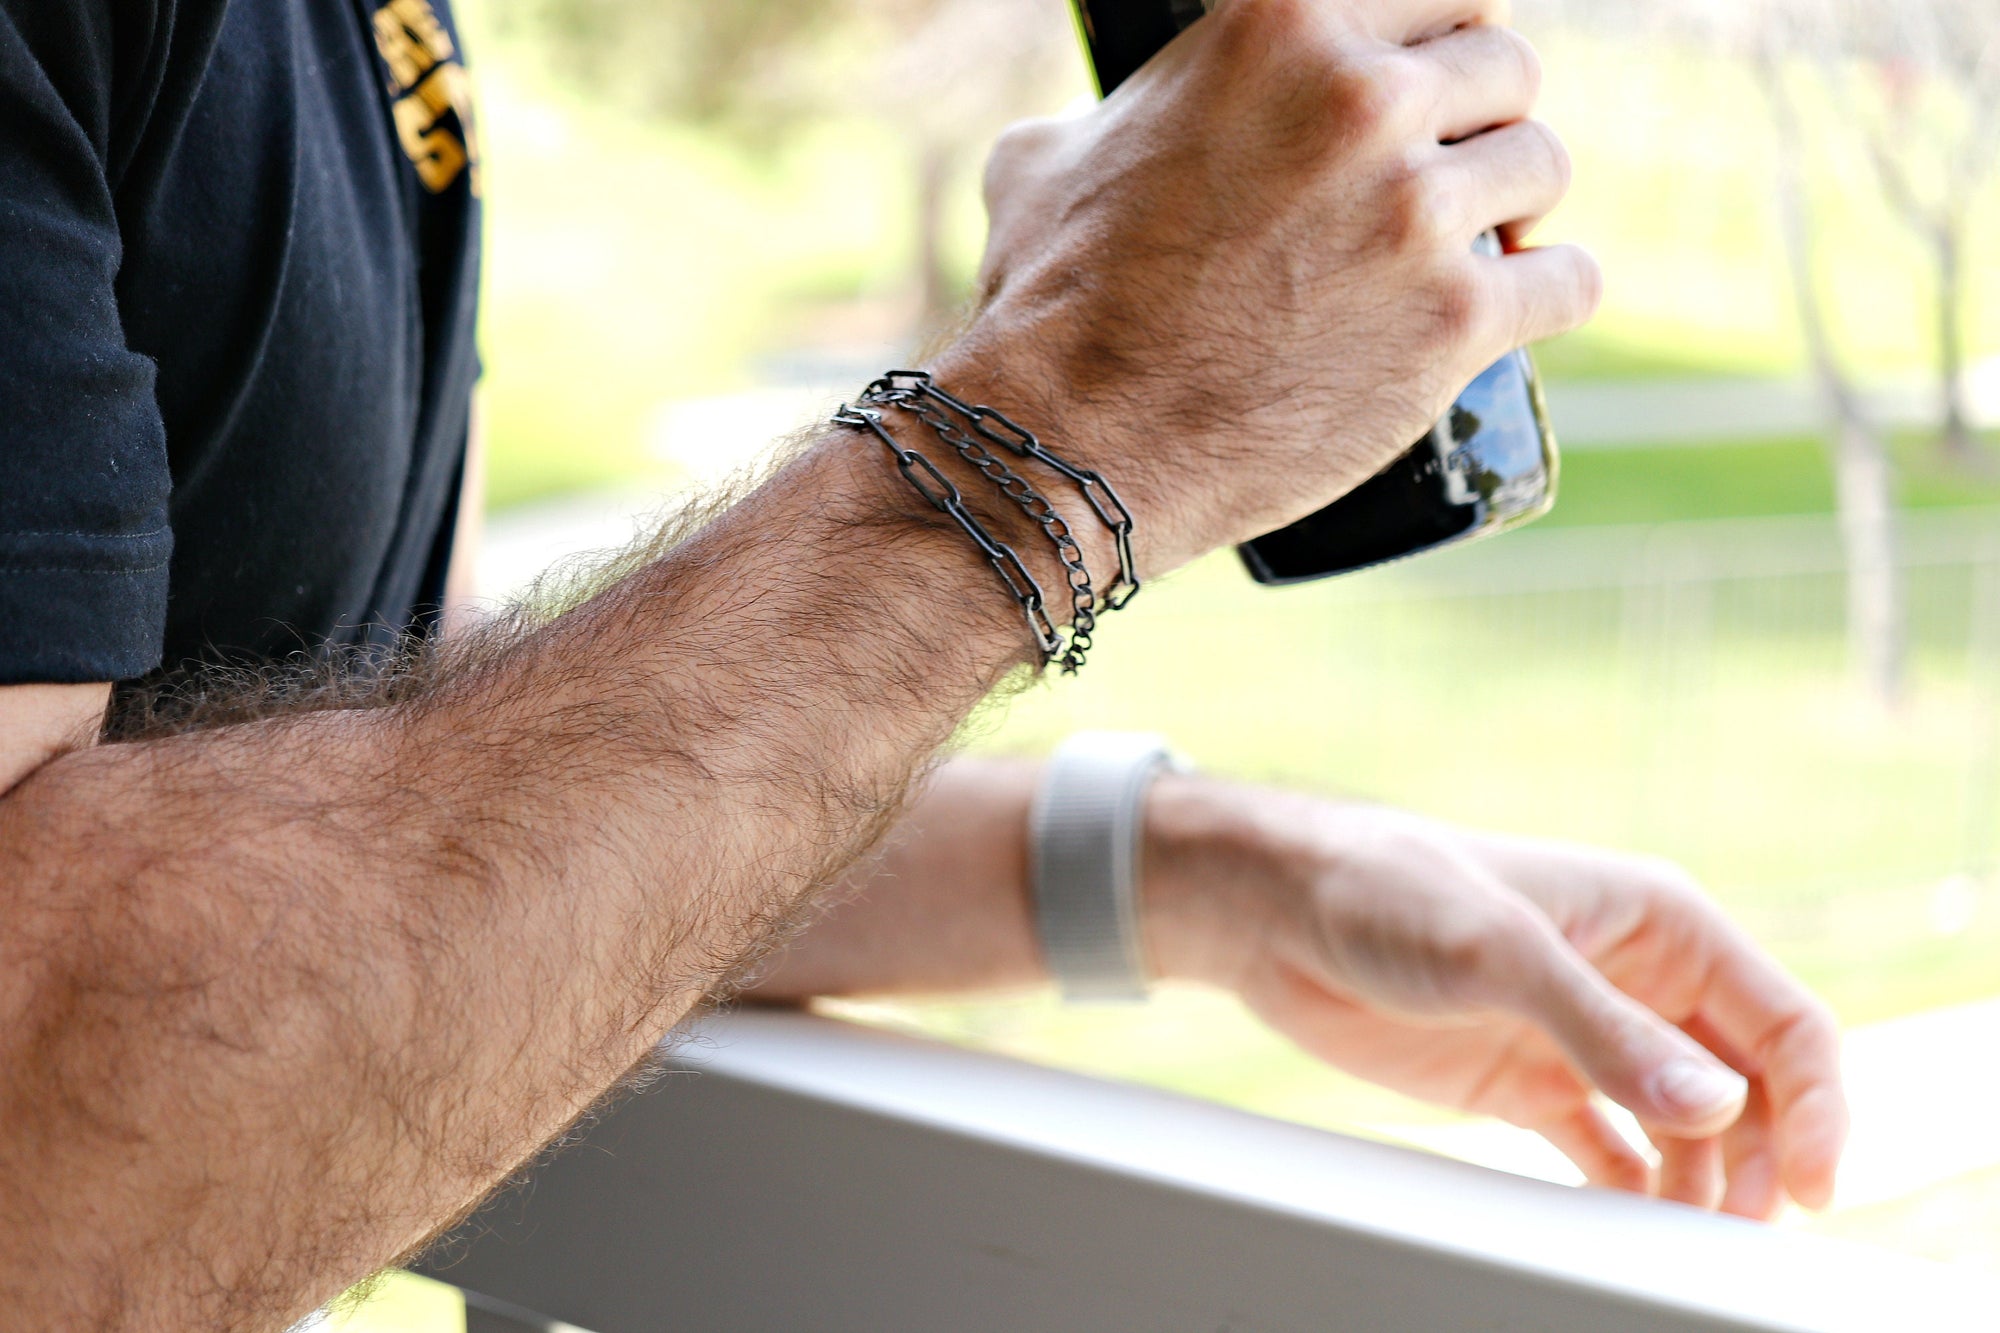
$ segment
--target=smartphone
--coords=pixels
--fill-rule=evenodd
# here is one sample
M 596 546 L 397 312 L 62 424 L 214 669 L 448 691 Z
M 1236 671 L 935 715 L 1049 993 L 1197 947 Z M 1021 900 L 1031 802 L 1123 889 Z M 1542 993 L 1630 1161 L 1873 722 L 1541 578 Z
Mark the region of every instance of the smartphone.
M 1308 582 L 1377 565 L 1517 527 L 1550 511 L 1556 499 L 1560 457 L 1534 361 L 1526 349 L 1510 353 L 1471 384 L 1442 421 L 1385 469 L 1318 513 L 1238 548 L 1247 569 L 1258 582 L 1273 585 Z M 1079 27 L 1102 93 L 1107 96 L 1157 52 L 1206 13 L 1206 0 L 1073 0 Z M 1502 242 L 1491 232 L 1477 242 L 1482 253 L 1499 256 Z

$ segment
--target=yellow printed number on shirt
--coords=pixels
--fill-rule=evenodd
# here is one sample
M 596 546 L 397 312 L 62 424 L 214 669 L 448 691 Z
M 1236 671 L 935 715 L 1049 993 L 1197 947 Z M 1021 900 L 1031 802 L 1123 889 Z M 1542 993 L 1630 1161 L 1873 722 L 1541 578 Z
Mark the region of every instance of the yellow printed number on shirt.
M 441 194 L 469 171 L 469 185 L 474 196 L 480 194 L 479 159 L 469 75 L 457 58 L 453 40 L 428 0 L 390 0 L 372 15 L 375 39 L 396 95 L 394 119 L 400 141 L 426 189 Z

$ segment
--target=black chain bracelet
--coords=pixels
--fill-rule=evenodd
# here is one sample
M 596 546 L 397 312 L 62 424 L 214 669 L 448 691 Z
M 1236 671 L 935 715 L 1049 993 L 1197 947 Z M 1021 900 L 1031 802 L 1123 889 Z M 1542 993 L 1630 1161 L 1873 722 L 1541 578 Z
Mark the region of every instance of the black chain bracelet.
M 894 387 L 885 379 L 872 384 L 860 400 L 863 405 L 898 407 L 920 420 L 1041 528 L 1052 544 L 1068 585 L 1071 602 L 1071 623 L 1065 646 L 1055 659 L 1065 674 L 1077 674 L 1093 645 L 1098 601 L 1081 548 L 1066 520 L 1040 492 L 926 399 Z
M 1102 595 L 1102 608 L 1121 611 L 1143 587 L 1136 570 L 1132 538 L 1134 526 L 1132 515 L 1109 482 L 1097 471 L 1073 465 L 1042 443 L 1038 436 L 989 406 L 969 404 L 937 386 L 933 376 L 926 371 L 894 370 L 870 386 L 868 397 L 896 402 L 930 400 L 962 416 L 977 435 L 1022 457 L 1034 459 L 1072 482 L 1097 516 L 1114 536 L 1120 568 L 1118 577 Z
M 1064 674 L 1076 674 L 1091 649 L 1099 611 L 1124 609 L 1140 589 L 1133 555 L 1131 514 L 1106 480 L 1096 471 L 1075 467 L 1044 446 L 1035 435 L 992 408 L 972 405 L 940 389 L 927 371 L 893 371 L 869 385 L 855 406 L 843 405 L 835 423 L 869 431 L 892 452 L 903 475 L 927 502 L 948 516 L 973 540 L 1022 606 L 1045 666 L 1058 663 Z M 991 535 L 965 505 L 957 487 L 923 454 L 900 443 L 884 426 L 882 408 L 899 408 L 925 425 L 1042 529 L 1065 573 L 1072 606 L 1072 622 L 1066 638 L 1049 616 L 1041 587 L 1013 549 Z M 1074 484 L 1115 540 L 1120 571 L 1105 594 L 1096 593 L 1074 530 L 1053 504 L 981 441 L 1043 464 Z
M 882 425 L 882 413 L 845 405 L 832 419 L 835 424 L 869 431 L 891 452 L 903 477 L 927 502 L 950 518 L 974 542 L 1020 605 L 1041 656 L 1043 667 L 1058 659 L 1067 646 L 1047 612 L 1042 587 L 1011 547 L 993 537 L 968 509 L 957 486 L 924 455 L 897 442 Z

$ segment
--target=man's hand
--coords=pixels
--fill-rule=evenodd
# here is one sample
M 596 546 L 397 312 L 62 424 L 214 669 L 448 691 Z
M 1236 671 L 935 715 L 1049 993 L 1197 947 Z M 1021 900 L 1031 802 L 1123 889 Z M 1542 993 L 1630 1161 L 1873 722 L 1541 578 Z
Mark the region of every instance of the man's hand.
M 1763 1219 L 1788 1196 L 1813 1207 L 1827 1203 L 1847 1125 L 1831 1016 L 1672 866 L 1578 847 L 1473 833 L 1396 812 L 1193 778 L 1163 778 L 1149 803 L 1141 907 L 1154 972 L 1232 990 L 1277 1029 L 1329 1063 L 1416 1097 L 1508 1120 L 1544 1134 L 1595 1182 Z M 1044 976 L 1028 901 L 1025 819 L 1038 774 L 1032 765 L 963 760 L 940 773 L 881 858 L 851 875 L 851 896 L 777 961 L 754 996 L 782 1000 L 817 994 L 929 994 L 1034 984 Z M 1657 1170 L 1619 1135 L 1593 1102 L 1599 1091 L 1632 1110 L 1660 1150 Z
M 1319 508 L 1366 480 L 1428 429 L 1462 387 L 1508 350 L 1573 328 L 1593 314 L 1601 282 L 1594 261 L 1571 246 L 1478 257 L 1475 237 L 1498 226 L 1517 239 L 1566 194 L 1570 164 L 1554 132 L 1527 118 L 1539 92 L 1539 61 L 1521 36 L 1489 22 L 1492 7 L 1397 0 L 1228 0 L 1086 117 L 1026 124 L 1003 140 L 988 173 L 992 236 L 982 278 L 986 302 L 969 339 L 940 365 L 941 382 L 1010 409 L 1113 479 L 1138 513 L 1146 572 L 1157 575 L 1205 550 L 1268 532 Z
M 1472 833 L 1379 807 L 1340 805 L 1192 779 L 1168 779 L 1155 794 L 1147 885 L 1150 945 L 1163 972 L 1225 985 L 1302 1048 L 1351 1072 L 1408 1094 L 1534 1129 L 1570 1157 L 1592 1182 L 1767 1219 L 1790 1197 L 1814 1208 L 1828 1203 L 1848 1122 L 1832 1016 L 1736 927 L 1674 866 L 1556 843 Z M 1657 1171 L 1619 1134 L 1592 1100 L 1599 1091 L 1633 1112 L 1660 1152 Z

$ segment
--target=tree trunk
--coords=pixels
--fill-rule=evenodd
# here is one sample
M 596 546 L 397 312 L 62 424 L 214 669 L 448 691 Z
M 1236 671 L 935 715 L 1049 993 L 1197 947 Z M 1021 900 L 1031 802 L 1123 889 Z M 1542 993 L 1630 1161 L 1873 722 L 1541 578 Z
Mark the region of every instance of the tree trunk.
M 917 179 L 917 257 L 920 300 L 918 344 L 926 342 L 946 329 L 954 315 L 959 298 L 947 268 L 944 246 L 945 215 L 955 156 L 950 147 L 934 138 L 926 137 L 918 144 Z
M 1982 467 L 1986 461 L 1973 436 L 1965 393 L 1966 355 L 1963 335 L 1965 298 L 1962 259 L 1963 227 L 1948 206 L 1937 221 L 1934 238 L 1938 269 L 1939 335 L 1939 363 L 1942 426 L 1941 447 L 1948 461 L 1965 468 Z
M 1836 426 L 1835 469 L 1840 528 L 1847 567 L 1847 610 L 1850 656 L 1861 677 L 1883 704 L 1893 707 L 1901 701 L 1905 687 L 1905 599 L 1897 548 L 1892 466 L 1878 434 L 1866 421 L 1849 415 Z
M 1963 253 L 1965 209 L 1983 171 L 1971 167 L 1946 180 L 1944 197 L 1933 205 L 1921 198 L 1902 160 L 1897 156 L 1896 137 L 1880 131 L 1869 135 L 1871 157 L 1888 203 L 1929 249 L 1935 268 L 1938 327 L 1939 449 L 1947 463 L 1966 470 L 1983 470 L 1987 461 L 1974 439 L 1965 398 L 1964 291 Z
M 1830 427 L 1840 531 L 1847 568 L 1847 615 L 1851 662 L 1862 680 L 1884 706 L 1895 707 L 1903 697 L 1906 630 L 1903 587 L 1896 538 L 1893 468 L 1883 436 L 1870 420 L 1834 346 L 1815 278 L 1815 239 L 1804 180 L 1806 138 L 1776 55 L 1766 52 L 1756 62 L 1776 130 L 1778 160 L 1775 179 L 1794 302 Z

